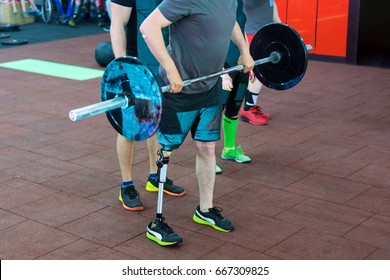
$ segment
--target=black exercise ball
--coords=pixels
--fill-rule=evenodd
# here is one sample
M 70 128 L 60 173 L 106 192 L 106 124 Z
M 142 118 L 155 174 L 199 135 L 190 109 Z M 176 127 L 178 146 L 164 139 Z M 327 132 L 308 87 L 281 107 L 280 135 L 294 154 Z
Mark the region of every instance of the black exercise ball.
M 115 58 L 114 55 L 112 47 L 111 42 L 102 42 L 96 47 L 95 52 L 95 59 L 98 64 L 103 67 L 105 67 Z

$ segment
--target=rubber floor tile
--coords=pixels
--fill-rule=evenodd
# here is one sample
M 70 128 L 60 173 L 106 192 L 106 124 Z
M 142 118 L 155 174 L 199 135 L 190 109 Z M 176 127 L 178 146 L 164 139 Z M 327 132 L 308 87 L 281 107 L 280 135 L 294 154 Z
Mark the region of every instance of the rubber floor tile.
M 359 209 L 374 213 L 379 214 L 386 216 L 390 216 L 390 189 L 386 188 L 378 187 L 373 187 L 357 196 L 346 204 L 347 205 Z
M 309 198 L 301 203 L 289 209 L 277 216 L 275 218 L 298 225 L 314 229 L 331 234 L 341 236 L 347 233 L 372 216 L 372 213 L 345 206 L 323 201 L 318 199 Z
M 200 258 L 204 260 L 272 260 L 276 258 L 245 248 L 229 243 L 228 243 L 221 246 Z
M 370 185 L 355 182 L 348 180 L 337 178 L 330 176 L 318 174 L 312 174 L 284 188 L 283 190 L 307 196 L 308 197 L 316 198 L 327 201 L 332 202 L 339 204 L 343 204 L 354 198 L 370 188 Z M 365 209 L 359 208 L 363 210 Z
M 0 259 L 17 260 L 29 260 L 34 259 L 70 243 L 76 240 L 76 236 L 64 232 L 41 224 L 33 221 L 26 221 L 13 226 L 12 226 L 0 231 L 0 240 L 7 240 L 7 242 L 1 242 L 0 249 Z
M 271 218 L 265 217 L 260 214 L 242 210 L 231 215 L 226 215 L 226 217 L 234 223 L 235 227 L 233 231 L 226 233 L 219 232 L 208 226 L 204 226 L 199 232 L 203 234 L 222 241 L 233 244 L 262 253 L 302 229 L 301 226 Z
M 26 219 L 13 213 L 0 209 L 0 230 L 2 230 L 9 227 L 22 222 L 26 220 Z
M 13 179 L 0 184 L 0 208 L 2 209 L 9 210 L 33 201 L 35 201 L 59 191 L 45 186 L 21 179 Z
M 306 199 L 306 196 L 285 191 L 253 184 L 249 184 L 216 200 L 217 202 L 232 207 L 238 207 L 243 210 L 261 214 L 262 216 L 273 217 L 285 211 Z
M 203 235 L 199 233 L 176 227 L 174 231 L 183 237 L 183 242 L 179 244 L 171 246 L 161 246 L 147 238 L 145 234 L 140 235 L 113 248 L 124 253 L 130 254 L 140 259 L 149 260 L 156 259 L 169 260 L 173 260 L 177 259 L 184 260 L 198 259 L 210 252 L 223 245 L 223 242 Z
M 38 200 L 28 203 L 16 208 L 12 209 L 13 212 L 19 215 L 52 227 L 57 227 L 73 221 L 106 207 L 106 205 L 73 195 L 62 192 L 57 192 L 56 194 L 50 195 Z
M 390 187 L 390 167 L 382 166 L 380 166 L 376 164 L 371 164 L 366 167 L 349 176 L 348 179 L 355 181 L 373 185 L 381 187 Z
M 356 260 L 363 259 L 375 250 L 375 247 L 359 242 L 357 242 L 344 238 L 309 229 L 305 229 L 281 242 L 269 250 L 264 253 L 281 259 L 292 260 Z
M 57 249 L 42 256 L 36 259 L 43 260 L 131 260 L 135 258 L 130 255 L 122 253 L 104 246 L 95 243 L 87 240 L 79 239 L 79 240 Z
M 376 215 L 374 216 L 358 226 L 345 235 L 346 238 L 357 241 L 366 243 L 367 244 L 388 250 L 390 250 L 390 217 L 386 216 Z
M 104 246 L 111 248 L 126 241 L 146 232 L 146 227 L 150 220 L 135 213 L 111 207 L 107 207 L 105 208 L 59 227 L 59 229 L 74 235 L 97 243 Z

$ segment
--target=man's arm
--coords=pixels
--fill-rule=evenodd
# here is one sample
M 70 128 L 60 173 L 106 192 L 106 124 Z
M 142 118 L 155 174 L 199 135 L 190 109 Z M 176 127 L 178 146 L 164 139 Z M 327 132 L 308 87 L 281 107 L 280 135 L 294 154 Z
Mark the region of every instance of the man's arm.
M 254 61 L 250 54 L 248 45 L 245 39 L 240 27 L 238 23 L 236 22 L 234 27 L 233 30 L 231 39 L 236 46 L 237 46 L 240 51 L 240 56 L 238 60 L 237 64 L 245 66 L 244 67 L 243 71 L 244 73 L 248 72 L 253 69 L 254 65 Z
M 278 10 L 276 2 L 274 2 L 273 18 L 273 22 L 280 23 L 281 23 L 281 21 Z
M 127 7 L 113 3 L 111 1 L 111 11 L 112 15 L 110 29 L 110 36 L 114 54 L 115 58 L 126 55 L 126 26 L 130 18 L 131 13 L 132 9 L 131 7 Z
M 140 27 L 140 31 L 148 47 L 159 63 L 165 70 L 170 84 L 171 88 L 170 92 L 176 93 L 181 91 L 183 87 L 183 82 L 175 64 L 168 52 L 164 43 L 162 32 L 162 28 L 163 28 L 171 24 L 162 14 L 157 7 L 143 22 Z

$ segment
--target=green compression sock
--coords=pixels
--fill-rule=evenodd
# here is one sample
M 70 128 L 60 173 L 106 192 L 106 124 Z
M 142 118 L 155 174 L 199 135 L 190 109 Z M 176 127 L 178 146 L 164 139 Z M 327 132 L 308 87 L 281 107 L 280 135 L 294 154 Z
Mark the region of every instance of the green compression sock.
M 231 148 L 235 147 L 235 143 L 236 135 L 238 124 L 238 119 L 231 119 L 225 116 L 223 116 L 223 121 L 224 141 L 224 147 L 227 148 Z

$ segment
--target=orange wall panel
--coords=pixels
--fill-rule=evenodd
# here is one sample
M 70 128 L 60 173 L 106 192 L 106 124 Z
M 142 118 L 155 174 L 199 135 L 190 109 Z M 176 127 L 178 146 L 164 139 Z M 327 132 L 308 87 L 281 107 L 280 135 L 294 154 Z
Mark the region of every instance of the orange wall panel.
M 343 57 L 346 57 L 347 36 L 348 26 L 348 16 L 349 0 L 318 0 L 317 34 L 316 39 L 316 48 L 314 53 L 324 55 Z
M 306 44 L 311 44 L 314 49 L 311 53 L 313 54 L 342 57 L 346 57 L 347 42 L 348 22 L 349 0 L 275 0 L 278 6 L 279 15 L 283 23 L 286 23 L 297 31 L 301 36 Z
M 315 50 L 316 46 L 316 30 L 317 8 L 317 0 L 291 0 L 287 2 L 287 24 L 296 30 L 301 36 L 306 44 L 311 44 Z
M 277 4 L 279 16 L 281 20 L 283 23 L 287 23 L 287 8 L 288 0 L 275 0 L 276 4 Z

